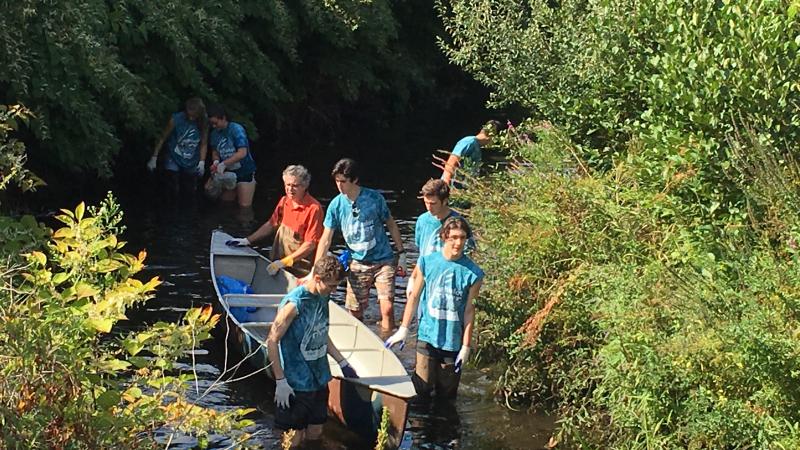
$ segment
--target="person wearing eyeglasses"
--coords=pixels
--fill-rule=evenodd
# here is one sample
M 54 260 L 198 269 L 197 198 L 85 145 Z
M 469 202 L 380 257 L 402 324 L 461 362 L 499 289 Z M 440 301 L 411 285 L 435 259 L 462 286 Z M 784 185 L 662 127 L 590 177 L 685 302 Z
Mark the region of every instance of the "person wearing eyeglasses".
M 315 263 L 313 276 L 287 294 L 281 301 L 267 340 L 268 354 L 276 383 L 275 394 L 276 409 L 275 414 L 275 427 L 281 431 L 296 430 L 292 442 L 293 448 L 308 440 L 318 440 L 327 417 L 328 389 L 327 384 L 332 377 L 327 356 L 331 356 L 339 364 L 343 376 L 349 378 L 359 378 L 356 371 L 334 345 L 329 336 L 329 296 L 343 278 L 343 267 L 333 256 L 325 256 Z
M 301 165 L 290 165 L 282 172 L 285 194 L 279 201 L 269 220 L 247 237 L 234 239 L 226 243 L 231 246 L 248 246 L 275 233 L 270 258 L 273 262 L 266 268 L 269 275 L 276 275 L 280 269 L 287 269 L 294 275 L 300 277 L 308 275 L 312 266 L 311 259 L 323 231 L 322 221 L 323 217 L 321 204 L 308 193 L 311 177 L 307 169 Z
M 447 218 L 438 233 L 444 244 L 441 250 L 419 258 L 415 271 L 412 295 L 408 298 L 400 328 L 384 344 L 389 348 L 396 344 L 403 348 L 412 319 L 417 316 L 419 321 L 416 350 L 416 368 L 412 379 L 419 397 L 424 399 L 434 394 L 440 398 L 455 399 L 460 381 L 462 365 L 467 361 L 470 352 L 475 312 L 474 301 L 479 294 L 484 276 L 484 271 L 463 252 L 472 233 L 465 219 L 459 216 Z
M 395 273 L 401 276 L 406 276 L 406 254 L 397 224 L 392 217 L 384 198 L 379 192 L 359 185 L 358 163 L 349 158 L 343 158 L 335 164 L 331 174 L 340 193 L 329 203 L 323 224 L 324 229 L 316 250 L 315 261 L 327 254 L 335 231 L 341 230 L 346 244 L 352 255 L 352 260 L 347 278 L 347 289 L 345 306 L 353 316 L 363 320 L 363 314 L 368 305 L 370 289 L 374 286 L 376 290 L 381 314 L 381 327 L 388 332 L 394 327 L 394 311 L 393 307 L 395 284 Z M 397 254 L 396 259 L 385 230 L 389 232 L 394 243 Z
M 473 176 L 478 176 L 482 159 L 482 148 L 490 144 L 494 136 L 503 129 L 502 123 L 496 120 L 489 120 L 476 135 L 464 137 L 457 142 L 443 166 L 436 165 L 443 169 L 441 179 L 449 184 L 454 184 L 457 186 L 463 186 L 455 176 L 457 170 L 461 169 Z

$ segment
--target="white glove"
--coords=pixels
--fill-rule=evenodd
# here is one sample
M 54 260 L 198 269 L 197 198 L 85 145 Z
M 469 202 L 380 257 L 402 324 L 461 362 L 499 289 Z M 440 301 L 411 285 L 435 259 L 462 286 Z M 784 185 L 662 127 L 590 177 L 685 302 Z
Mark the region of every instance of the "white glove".
M 196 171 L 197 172 L 197 176 L 202 177 L 205 173 L 205 162 L 204 160 L 200 160 L 198 163 Z
M 407 266 L 407 254 L 404 252 L 399 254 L 396 270 L 396 274 L 402 277 L 406 277 L 408 273 Z
M 156 169 L 157 165 L 157 161 L 158 157 L 154 154 L 148 161 L 146 166 L 148 170 L 152 172 Z
M 246 238 L 235 238 L 230 240 L 226 241 L 226 245 L 228 246 L 239 247 L 248 246 L 252 243 Z
M 461 369 L 464 362 L 468 359 L 470 351 L 470 347 L 462 345 L 462 346 L 456 358 L 455 363 L 455 372 L 458 373 Z
M 276 379 L 275 400 L 276 404 L 280 407 L 285 408 L 289 408 L 290 404 L 289 400 L 291 396 L 295 394 L 293 390 L 286 379 L 287 378 L 282 378 L 277 380 Z
M 224 162 L 220 162 L 217 166 L 216 172 L 218 175 L 222 175 L 224 172 L 226 168 L 226 166 Z
M 400 326 L 396 332 L 383 343 L 386 348 L 391 348 L 394 344 L 400 343 L 400 350 L 404 349 L 405 341 L 407 336 L 408 330 L 406 326 Z

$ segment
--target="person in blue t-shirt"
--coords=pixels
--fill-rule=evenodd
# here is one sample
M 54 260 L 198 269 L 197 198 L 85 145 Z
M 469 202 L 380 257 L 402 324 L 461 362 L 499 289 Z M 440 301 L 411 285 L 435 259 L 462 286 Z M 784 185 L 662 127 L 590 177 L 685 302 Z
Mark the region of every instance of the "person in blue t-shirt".
M 342 355 L 329 338 L 329 296 L 343 278 L 344 269 L 337 259 L 331 256 L 325 256 L 315 263 L 313 276 L 287 294 L 281 302 L 267 340 L 268 353 L 276 383 L 275 400 L 277 407 L 275 414 L 275 427 L 281 431 L 296 430 L 292 443 L 293 448 L 305 440 L 316 440 L 320 438 L 322 427 L 327 418 L 328 382 L 332 377 L 328 360 L 328 355 L 338 362 L 344 377 L 358 378 L 356 371 Z
M 148 170 L 152 172 L 156 169 L 160 150 L 166 141 L 168 150 L 164 159 L 164 168 L 166 172 L 170 195 L 176 195 L 181 187 L 188 192 L 195 192 L 198 179 L 204 175 L 207 150 L 208 127 L 205 106 L 200 98 L 193 97 L 186 101 L 184 111 L 173 113 L 156 144 L 152 155 L 147 164 Z
M 471 235 L 470 227 L 462 217 L 449 217 L 441 227 L 440 236 L 444 244 L 441 250 L 424 256 L 418 261 L 412 295 L 408 298 L 401 326 L 385 343 L 388 348 L 400 342 L 402 348 L 414 315 L 418 317 L 418 327 L 416 368 L 412 380 L 420 398 L 429 397 L 432 393 L 441 398 L 455 398 L 460 380 L 462 366 L 469 356 L 475 316 L 474 299 L 478 296 L 485 273 L 463 252 Z
M 345 306 L 353 316 L 363 320 L 363 314 L 368 305 L 370 290 L 374 285 L 377 293 L 382 318 L 381 325 L 383 329 L 389 331 L 394 327 L 394 313 L 393 307 L 395 283 L 395 273 L 401 276 L 406 276 L 406 254 L 397 225 L 392 217 L 385 200 L 379 192 L 359 185 L 358 167 L 355 161 L 346 157 L 336 163 L 332 171 L 332 176 L 340 193 L 329 203 L 323 224 L 324 230 L 316 250 L 315 261 L 328 252 L 335 230 L 341 230 L 346 244 L 352 255 L 352 260 L 347 278 L 347 290 Z M 398 255 L 395 264 L 395 257 L 385 230 L 391 235 Z
M 457 182 L 463 185 L 463 180 L 457 180 L 455 176 L 458 169 L 462 167 L 471 175 L 475 177 L 479 175 L 480 167 L 482 160 L 482 148 L 490 144 L 494 136 L 502 129 L 502 125 L 499 121 L 491 120 L 485 124 L 477 134 L 473 136 L 467 136 L 459 140 L 454 147 L 443 167 L 441 179 L 450 184 Z
M 208 183 L 214 183 L 215 178 L 223 177 L 226 171 L 235 173 L 235 185 L 231 182 L 232 190 L 227 184 L 223 185 L 222 200 L 229 201 L 236 199 L 240 207 L 248 207 L 252 204 L 256 183 L 255 178 L 256 166 L 249 145 L 247 134 L 243 126 L 235 122 L 229 121 L 227 113 L 221 105 L 212 105 L 209 109 L 209 122 L 213 128 L 210 137 L 210 144 L 214 161 L 211 168 L 212 178 Z
M 460 216 L 458 212 L 450 208 L 448 204 L 450 191 L 449 185 L 440 179 L 432 179 L 424 184 L 421 190 L 423 202 L 427 211 L 418 217 L 415 224 L 415 243 L 418 249 L 420 258 L 441 250 L 443 243 L 439 236 L 439 232 L 444 221 L 449 217 Z M 406 289 L 406 298 L 410 297 L 414 282 L 414 271 L 408 281 Z M 474 243 L 471 239 L 467 246 L 467 250 L 474 248 Z

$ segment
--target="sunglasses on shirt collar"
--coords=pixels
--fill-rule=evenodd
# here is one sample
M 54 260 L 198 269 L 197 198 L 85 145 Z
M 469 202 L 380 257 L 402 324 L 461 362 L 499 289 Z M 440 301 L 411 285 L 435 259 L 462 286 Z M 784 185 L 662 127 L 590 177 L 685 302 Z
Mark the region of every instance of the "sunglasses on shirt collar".
M 356 202 L 354 202 L 351 204 L 352 216 L 354 218 L 358 218 L 359 216 L 360 210 L 361 209 L 356 206 Z

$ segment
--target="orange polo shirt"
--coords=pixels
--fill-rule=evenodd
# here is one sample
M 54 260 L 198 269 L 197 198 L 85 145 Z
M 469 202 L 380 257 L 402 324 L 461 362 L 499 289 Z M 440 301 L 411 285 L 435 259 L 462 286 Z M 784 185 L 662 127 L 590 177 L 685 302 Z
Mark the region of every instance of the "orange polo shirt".
M 284 196 L 280 200 L 268 222 L 277 228 L 279 223 L 284 226 L 292 230 L 295 239 L 305 242 L 318 242 L 323 232 L 323 214 L 321 204 L 315 199 L 310 194 L 306 193 L 302 200 L 295 205 L 293 201 Z

